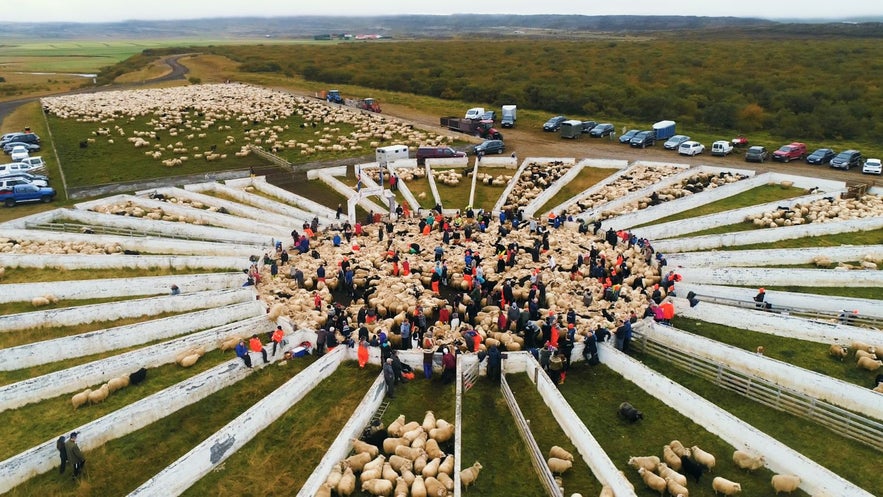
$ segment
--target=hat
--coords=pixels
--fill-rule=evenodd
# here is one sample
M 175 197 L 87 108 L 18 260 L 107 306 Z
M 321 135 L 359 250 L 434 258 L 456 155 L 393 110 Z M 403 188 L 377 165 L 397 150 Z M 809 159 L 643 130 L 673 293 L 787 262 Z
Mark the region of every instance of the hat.
M 574 328 L 575 324 L 574 326 L 574 323 L 568 323 L 568 328 Z
M 335 327 L 331 326 L 328 330 L 332 332 L 335 331 Z
M 391 358 L 387 358 L 386 361 L 387 363 L 391 363 L 393 362 Z
M 75 431 L 70 434 L 70 438 L 76 438 L 78 436 L 78 432 Z
M 758 291 L 762 293 L 766 291 L 765 290 L 764 288 L 759 288 L 759 290 Z

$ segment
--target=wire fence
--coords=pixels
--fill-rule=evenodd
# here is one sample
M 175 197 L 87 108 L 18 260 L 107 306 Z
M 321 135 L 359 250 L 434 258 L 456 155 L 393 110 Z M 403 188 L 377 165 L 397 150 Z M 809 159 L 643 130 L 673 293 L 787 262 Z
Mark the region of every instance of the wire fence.
M 821 311 L 816 309 L 782 306 L 766 302 L 762 303 L 729 298 L 696 294 L 696 298 L 702 302 L 706 302 L 758 310 L 780 314 L 798 316 L 823 321 L 827 323 L 836 322 L 847 325 L 868 327 L 876 329 L 883 327 L 883 319 L 854 313 L 850 311 L 843 312 Z

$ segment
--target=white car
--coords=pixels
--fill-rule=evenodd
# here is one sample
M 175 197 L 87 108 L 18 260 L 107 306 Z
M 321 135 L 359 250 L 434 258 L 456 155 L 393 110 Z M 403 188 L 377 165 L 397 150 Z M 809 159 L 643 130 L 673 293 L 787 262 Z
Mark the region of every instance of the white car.
M 703 153 L 705 149 L 704 145 L 698 142 L 694 141 L 687 141 L 678 146 L 678 153 L 681 155 L 694 156 Z
M 724 140 L 715 141 L 712 145 L 711 152 L 712 156 L 725 156 L 729 154 L 733 151 L 733 144 L 729 141 Z
M 15 162 L 20 161 L 29 157 L 29 153 L 27 149 L 23 146 L 17 146 L 12 148 L 10 155 L 11 159 Z
M 862 174 L 872 174 L 881 175 L 883 172 L 883 167 L 881 167 L 881 160 L 876 158 L 868 158 L 865 162 L 862 169 Z
M 665 149 L 672 150 L 678 150 L 680 145 L 690 140 L 690 137 L 685 135 L 675 135 L 665 141 L 663 145 Z

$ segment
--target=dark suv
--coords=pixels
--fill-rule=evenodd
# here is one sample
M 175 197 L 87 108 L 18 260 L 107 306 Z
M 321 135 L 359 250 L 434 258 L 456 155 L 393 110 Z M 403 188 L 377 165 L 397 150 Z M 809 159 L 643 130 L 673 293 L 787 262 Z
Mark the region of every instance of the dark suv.
M 4 135 L 4 138 L 0 142 L 0 146 L 4 146 L 8 143 L 14 142 L 18 142 L 37 145 L 41 142 L 39 136 L 33 133 L 13 133 L 15 134 Z
M 642 131 L 634 135 L 629 142 L 632 147 L 639 147 L 644 148 L 648 146 L 653 146 L 656 140 L 655 131 L 648 130 L 646 131 Z
M 549 119 L 543 126 L 543 130 L 547 132 L 555 132 L 559 130 L 563 122 L 567 120 L 567 118 L 563 116 L 556 116 Z
M 769 154 L 766 148 L 762 146 L 752 146 L 746 151 L 745 158 L 745 162 L 758 162 L 762 163 L 769 158 Z
M 830 162 L 830 166 L 833 168 L 849 170 L 851 167 L 861 166 L 863 161 L 861 153 L 856 150 L 846 150 L 836 155 Z

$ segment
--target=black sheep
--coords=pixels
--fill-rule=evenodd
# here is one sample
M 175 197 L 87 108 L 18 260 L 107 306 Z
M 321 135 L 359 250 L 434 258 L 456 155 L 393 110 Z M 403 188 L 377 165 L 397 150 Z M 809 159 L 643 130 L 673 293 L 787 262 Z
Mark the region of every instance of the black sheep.
M 695 480 L 698 483 L 702 474 L 707 468 L 702 464 L 686 456 L 681 456 L 682 470 L 685 474 L 692 476 Z
M 145 368 L 140 368 L 139 370 L 129 375 L 130 385 L 136 385 L 142 382 L 146 379 L 147 369 Z
M 619 407 L 618 414 L 625 419 L 632 423 L 643 419 L 643 413 L 635 408 L 628 402 L 622 402 Z
M 876 387 L 878 384 L 883 383 L 883 374 L 878 374 L 875 379 L 874 386 L 872 387 Z

